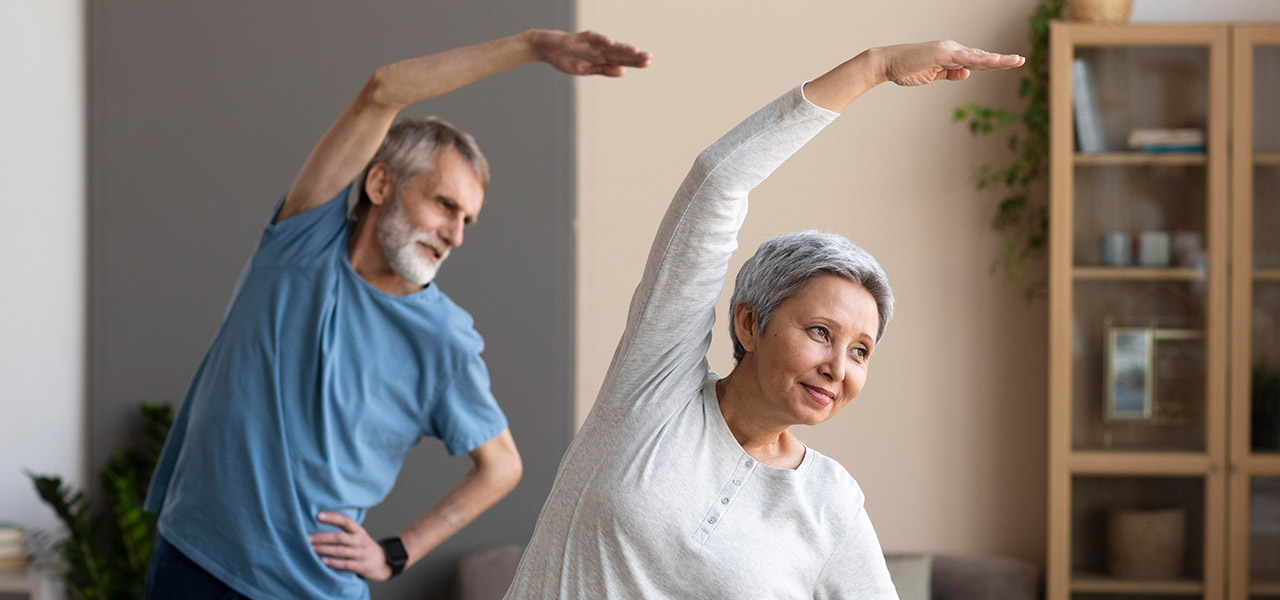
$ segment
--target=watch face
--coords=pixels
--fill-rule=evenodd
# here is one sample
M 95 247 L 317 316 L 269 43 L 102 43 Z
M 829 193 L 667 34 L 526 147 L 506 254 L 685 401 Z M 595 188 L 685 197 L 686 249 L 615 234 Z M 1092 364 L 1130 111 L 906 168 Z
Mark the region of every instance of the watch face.
M 407 553 L 401 540 L 397 537 L 393 537 L 385 539 L 381 542 L 388 565 L 392 567 L 394 571 L 398 572 L 404 565 L 407 561 Z

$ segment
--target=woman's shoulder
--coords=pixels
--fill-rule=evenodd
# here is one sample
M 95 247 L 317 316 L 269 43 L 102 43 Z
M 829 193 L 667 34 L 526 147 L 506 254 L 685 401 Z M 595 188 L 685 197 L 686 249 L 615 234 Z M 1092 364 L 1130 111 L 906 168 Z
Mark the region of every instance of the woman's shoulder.
M 806 452 L 811 453 L 810 464 L 804 478 L 807 487 L 819 488 L 822 494 L 833 502 L 855 510 L 861 508 L 865 498 L 863 492 L 855 479 L 841 463 L 830 457 L 825 455 L 811 447 L 807 447 Z

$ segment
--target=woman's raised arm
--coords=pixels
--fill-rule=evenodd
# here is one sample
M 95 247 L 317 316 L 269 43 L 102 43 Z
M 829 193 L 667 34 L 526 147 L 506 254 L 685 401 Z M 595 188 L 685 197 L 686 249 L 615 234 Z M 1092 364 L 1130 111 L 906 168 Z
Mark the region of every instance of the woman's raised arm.
M 875 48 L 863 52 L 816 79 L 783 95 L 743 121 L 700 154 L 666 211 L 650 251 L 642 279 L 633 295 L 624 332 L 596 403 L 632 404 L 643 398 L 682 398 L 682 394 L 652 393 L 659 385 L 665 390 L 700 385 L 706 372 L 705 359 L 715 319 L 714 306 L 724 284 L 729 258 L 737 246 L 737 234 L 747 212 L 747 194 L 862 94 L 885 80 L 904 85 L 921 85 L 932 81 L 965 79 L 972 70 L 1005 69 L 1022 65 L 1023 57 L 989 53 L 946 41 Z

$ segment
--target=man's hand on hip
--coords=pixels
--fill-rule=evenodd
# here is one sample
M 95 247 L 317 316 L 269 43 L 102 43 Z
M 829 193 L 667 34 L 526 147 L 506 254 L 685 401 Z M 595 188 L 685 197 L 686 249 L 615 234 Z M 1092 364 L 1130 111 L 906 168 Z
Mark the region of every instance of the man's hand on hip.
M 320 522 L 340 527 L 342 531 L 321 532 L 312 534 L 308 537 L 314 551 L 321 556 L 322 562 L 334 569 L 353 572 L 369 581 L 384 581 L 390 578 L 392 573 L 381 545 L 368 534 L 366 530 L 349 517 L 338 513 L 322 512 L 317 515 Z

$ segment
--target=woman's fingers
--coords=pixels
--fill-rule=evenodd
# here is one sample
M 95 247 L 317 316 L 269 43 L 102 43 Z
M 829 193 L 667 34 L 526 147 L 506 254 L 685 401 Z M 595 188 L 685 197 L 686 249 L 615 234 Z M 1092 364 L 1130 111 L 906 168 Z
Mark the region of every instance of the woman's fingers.
M 966 49 L 952 54 L 953 58 L 959 67 L 967 68 L 973 70 L 996 70 L 1014 68 L 1018 67 L 1025 63 L 1025 58 L 1019 55 L 993 53 L 978 49 Z

